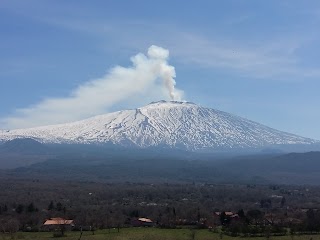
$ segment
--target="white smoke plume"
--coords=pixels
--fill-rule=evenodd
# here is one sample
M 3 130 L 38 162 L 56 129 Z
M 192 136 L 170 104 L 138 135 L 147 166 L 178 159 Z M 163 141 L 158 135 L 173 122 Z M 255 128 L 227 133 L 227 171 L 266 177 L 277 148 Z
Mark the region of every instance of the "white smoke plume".
M 63 123 L 78 120 L 95 115 L 105 113 L 111 107 L 117 104 L 125 102 L 131 103 L 133 98 L 138 100 L 139 96 L 149 98 L 155 95 L 155 92 L 158 97 L 181 101 L 184 92 L 175 88 L 176 83 L 174 79 L 176 76 L 174 67 L 168 64 L 169 50 L 153 45 L 148 50 L 147 55 L 140 53 L 131 58 L 132 66 L 128 67 L 117 66 L 113 68 L 102 78 L 91 80 L 83 84 L 72 90 L 68 97 L 60 98 L 48 98 L 32 106 L 16 110 L 13 115 L 0 120 L 0 127 L 8 129 L 31 127 L 50 124 Z
M 156 61 L 155 64 L 155 73 L 159 75 L 159 76 L 163 81 L 166 88 L 167 89 L 170 96 L 171 100 L 174 100 L 181 101 L 182 99 L 181 91 L 175 89 L 176 82 L 175 82 L 174 78 L 176 77 L 175 68 L 167 63 L 167 60 L 169 56 L 169 51 L 166 49 L 152 45 L 148 50 L 148 57 Z

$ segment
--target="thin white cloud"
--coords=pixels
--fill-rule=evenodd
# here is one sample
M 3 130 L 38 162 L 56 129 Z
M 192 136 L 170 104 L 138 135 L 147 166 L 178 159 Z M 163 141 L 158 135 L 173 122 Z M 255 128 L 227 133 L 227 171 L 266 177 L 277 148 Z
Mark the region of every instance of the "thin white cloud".
M 107 16 L 96 16 L 96 9 L 87 9 L 83 6 L 64 3 L 62 9 L 60 4 L 45 3 L 37 0 L 33 0 L 35 6 L 42 10 L 50 8 L 50 12 L 42 11 L 30 12 L 25 10 L 28 5 L 18 8 L 19 2 L 12 5 L 11 1 L 7 1 L 7 9 L 32 18 L 50 25 L 86 34 L 96 39 L 98 45 L 109 44 L 105 48 L 109 51 L 125 48 L 131 51 L 144 48 L 154 42 L 169 48 L 176 60 L 188 64 L 202 68 L 214 68 L 227 70 L 228 72 L 252 78 L 265 78 L 269 80 L 290 80 L 320 77 L 320 72 L 318 66 L 308 67 L 303 56 L 299 56 L 296 52 L 304 45 L 308 45 L 311 37 L 316 43 L 319 36 L 312 31 L 300 33 L 295 31 L 279 33 L 275 36 L 271 35 L 264 39 L 252 39 L 248 36 L 241 40 L 235 39 L 231 36 L 217 33 L 213 35 L 212 29 L 202 29 L 203 34 L 199 34 L 197 30 L 165 23 L 165 19 L 161 24 L 152 21 L 148 22 L 137 19 L 124 20 L 126 19 L 109 20 Z M 223 27 L 231 28 L 234 22 L 253 21 L 258 16 L 252 13 L 240 14 L 224 19 Z M 300 14 L 304 12 L 305 8 L 300 7 L 293 10 Z M 292 5 L 284 4 L 284 9 Z M 63 14 L 59 13 L 63 8 Z M 85 11 L 85 22 L 83 16 Z M 213 26 L 219 30 L 218 26 Z
M 86 34 L 95 34 L 100 39 L 106 39 L 113 44 L 123 48 L 132 49 L 141 49 L 155 41 L 160 44 L 169 48 L 175 60 L 187 64 L 201 68 L 214 68 L 227 70 L 231 73 L 253 78 L 266 78 L 270 80 L 290 80 L 310 78 L 315 78 L 320 76 L 320 71 L 315 67 L 308 67 L 303 63 L 307 60 L 297 54 L 301 48 L 318 38 L 314 34 L 300 36 L 295 33 L 285 33 L 284 36 L 274 36 L 260 42 L 256 41 L 241 42 L 230 37 L 226 36 L 218 38 L 213 36 L 202 35 L 191 31 L 185 31 L 180 27 L 171 25 L 150 23 L 132 22 L 128 23 L 120 22 L 112 26 L 107 22 L 85 22 L 65 19 L 57 21 L 47 20 L 48 24 L 52 24 L 75 31 L 80 31 Z M 109 44 L 105 48 L 110 51 Z M 150 29 L 157 29 L 151 32 Z
M 132 63 L 132 67 L 124 67 L 118 66 L 113 68 L 103 77 L 99 79 L 95 79 L 79 86 L 71 92 L 69 96 L 64 98 L 54 98 L 46 99 L 32 106 L 17 110 L 13 115 L 0 120 L 1 126 L 11 129 L 14 128 L 21 128 L 73 121 L 99 114 L 104 113 L 115 104 L 126 101 L 130 103 L 132 99 L 143 98 L 153 98 L 181 100 L 183 94 L 181 90 L 175 88 L 175 69 L 166 62 L 169 56 L 169 51 L 160 47 L 155 46 L 151 46 L 148 51 L 147 55 L 140 53 L 131 58 Z
M 288 33 L 284 36 L 273 37 L 260 42 L 256 41 L 248 41 L 248 43 L 243 42 L 227 37 L 218 38 L 213 36 L 207 36 L 190 32 L 182 32 L 177 31 L 169 36 L 172 36 L 159 42 L 171 49 L 172 55 L 176 60 L 198 68 L 208 68 L 226 71 L 229 73 L 256 79 L 281 80 L 288 80 L 295 81 L 300 79 L 305 81 L 309 78 L 316 78 L 320 77 L 319 67 L 315 66 L 309 66 L 308 61 L 304 56 L 300 56 L 299 52 L 303 51 L 306 46 L 310 47 L 317 37 L 312 34 L 305 36 L 294 36 Z

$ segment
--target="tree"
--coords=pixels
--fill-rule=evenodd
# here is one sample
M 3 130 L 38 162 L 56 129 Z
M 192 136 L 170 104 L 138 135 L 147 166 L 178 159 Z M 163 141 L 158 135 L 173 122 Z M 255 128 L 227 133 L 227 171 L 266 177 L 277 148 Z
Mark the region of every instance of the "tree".
M 320 229 L 320 211 L 314 211 L 313 209 L 309 209 L 306 213 L 307 217 L 307 230 L 312 232 L 313 231 L 319 231 Z
M 139 217 L 140 213 L 139 210 L 135 209 L 136 210 L 132 210 L 129 215 L 130 217 L 134 217 L 135 218 Z
M 19 204 L 15 210 L 18 214 L 21 214 L 24 210 L 24 205 L 20 204 Z
M 13 240 L 13 234 L 16 233 L 19 229 L 19 223 L 17 219 L 11 218 L 9 219 L 1 219 L 0 222 L 1 229 L 3 233 L 10 233 L 12 235 L 11 237 Z
M 260 207 L 263 208 L 271 208 L 272 207 L 272 203 L 271 199 L 262 199 L 260 202 Z
M 54 204 L 52 200 L 48 206 L 48 210 L 53 210 L 54 208 Z
M 237 213 L 239 217 L 239 218 L 244 219 L 245 219 L 245 214 L 243 209 L 240 209 Z
M 62 211 L 63 210 L 63 206 L 59 201 L 56 205 L 57 212 L 58 211 Z
M 225 212 L 221 212 L 220 217 L 220 219 L 221 225 L 225 226 L 230 224 L 229 223 L 231 222 L 231 217 L 225 214 Z
M 283 196 L 281 200 L 280 207 L 283 208 L 285 206 L 286 202 L 285 196 L 284 198 Z
M 30 203 L 27 207 L 27 211 L 31 213 L 31 212 L 35 212 L 36 210 L 36 208 L 35 208 L 33 203 Z
M 252 219 L 255 223 L 255 225 L 258 225 L 258 220 L 262 219 L 263 215 L 264 215 L 263 212 L 262 212 L 259 210 L 250 210 L 247 212 L 247 216 L 251 221 Z

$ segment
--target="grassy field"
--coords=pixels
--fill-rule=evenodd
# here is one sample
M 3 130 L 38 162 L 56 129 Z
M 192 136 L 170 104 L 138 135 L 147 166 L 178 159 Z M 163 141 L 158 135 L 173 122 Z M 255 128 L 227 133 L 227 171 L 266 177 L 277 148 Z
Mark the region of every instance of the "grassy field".
M 104 239 L 109 240 L 206 240 L 221 239 L 220 234 L 211 232 L 207 230 L 174 229 L 141 228 L 128 228 L 126 229 L 121 229 L 119 233 L 114 229 L 110 230 L 104 230 L 96 231 L 94 236 L 91 232 L 83 232 L 81 240 L 100 240 Z M 48 232 L 35 232 L 33 233 L 19 232 L 12 235 L 6 234 L 0 234 L 0 240 L 19 239 L 33 240 L 48 239 L 74 240 L 78 240 L 80 236 L 80 232 L 67 232 L 65 237 L 54 238 L 52 233 Z M 306 240 L 320 240 L 320 235 L 305 235 L 303 236 L 294 236 L 293 240 L 297 239 Z M 252 237 L 252 238 L 222 236 L 223 240 L 241 240 L 247 239 L 256 240 L 267 239 L 264 237 L 256 238 Z M 280 237 L 271 237 L 268 239 L 285 240 L 292 240 L 292 236 L 284 236 Z

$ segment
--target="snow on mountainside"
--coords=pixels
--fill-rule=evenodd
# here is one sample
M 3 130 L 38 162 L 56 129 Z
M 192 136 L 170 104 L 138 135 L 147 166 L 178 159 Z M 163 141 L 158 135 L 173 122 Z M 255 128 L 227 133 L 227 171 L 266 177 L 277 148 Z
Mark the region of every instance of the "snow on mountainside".
M 163 101 L 152 103 L 146 106 L 133 110 L 126 110 L 98 116 L 84 120 L 71 123 L 24 129 L 20 129 L 8 131 L 0 131 L 0 141 L 6 141 L 18 138 L 31 138 L 43 143 L 102 143 L 111 142 L 125 146 L 135 146 L 143 148 L 153 146 L 160 146 L 192 150 L 231 148 L 242 148 L 263 147 L 276 144 L 308 144 L 317 143 L 317 141 L 273 129 L 260 124 L 228 113 L 212 109 L 201 107 L 195 104 L 187 102 Z

